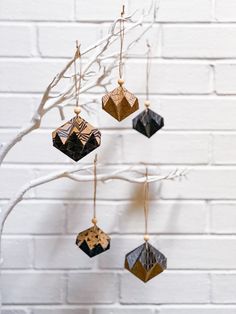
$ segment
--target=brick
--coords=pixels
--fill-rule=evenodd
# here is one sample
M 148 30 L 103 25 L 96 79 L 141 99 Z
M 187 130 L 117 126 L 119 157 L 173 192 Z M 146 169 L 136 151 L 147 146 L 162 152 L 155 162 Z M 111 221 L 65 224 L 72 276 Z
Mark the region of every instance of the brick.
M 51 20 L 49 21 L 73 20 L 74 11 L 74 4 L 73 0 L 51 0 L 47 1 L 47 5 L 46 6 L 36 0 L 30 1 L 32 0 L 2 0 L 0 7 L 0 19 L 5 20 L 29 20 L 44 21 Z
M 168 304 L 173 303 L 179 304 L 180 303 L 208 303 L 210 298 L 209 279 L 207 274 L 201 273 L 193 274 L 195 273 L 171 273 L 165 272 L 157 278 L 150 281 L 148 285 L 146 285 L 135 277 L 130 273 L 123 273 L 121 280 L 121 304 L 128 304 L 136 303 L 147 304 L 151 303 L 155 304 L 164 303 Z
M 215 5 L 215 10 L 216 20 L 219 22 L 232 22 L 236 21 L 236 13 L 235 15 L 236 4 L 234 0 L 216 0 Z
M 160 249 L 168 258 L 168 269 L 173 269 L 235 269 L 235 263 L 234 263 L 236 252 L 234 255 L 234 249 L 236 240 L 235 238 L 227 237 L 222 238 L 218 237 L 203 237 L 199 238 L 195 237 L 180 237 L 173 238 L 175 237 L 164 237 L 159 239 L 159 236 L 154 242 L 155 246 L 160 248 Z
M 2 166 L 1 173 L 1 178 L 2 180 L 0 186 L 0 198 L 8 198 L 13 196 L 19 189 L 21 187 L 31 179 L 32 179 L 33 175 L 30 169 L 22 169 L 14 167 L 6 167 L 5 165 L 4 169 Z M 27 196 L 29 197 L 33 195 L 32 189 L 31 191 L 27 192 Z M 11 182 L 11 185 L 5 183 L 7 182 Z
M 54 305 L 53 308 L 37 308 L 33 309 L 33 314 L 90 314 L 90 313 L 89 309 L 81 308 L 68 308 L 64 307 L 56 308 Z
M 65 230 L 66 212 L 63 204 L 59 203 L 43 202 L 20 202 L 17 206 L 9 216 L 7 220 L 4 228 L 4 232 L 8 234 L 59 234 L 64 232 Z
M 220 233 L 230 234 L 234 234 L 236 229 L 236 203 L 228 203 L 221 202 L 217 203 L 212 203 L 210 206 L 211 217 L 210 224 L 210 231 L 213 233 L 222 234 Z
M 213 162 L 216 164 L 233 164 L 235 163 L 236 155 L 236 141 L 235 143 L 236 138 L 236 134 L 222 133 L 218 133 L 213 135 Z
M 97 303 L 108 304 L 116 302 L 116 296 L 118 292 L 117 278 L 114 274 L 108 273 L 93 273 L 69 274 L 68 283 L 68 303 L 79 303 L 90 304 Z M 99 287 L 97 286 L 99 282 Z
M 203 306 L 194 307 L 190 306 L 181 307 L 181 306 L 177 308 L 178 307 L 173 306 L 170 308 L 161 308 L 158 314 L 187 314 L 191 311 L 192 314 L 224 314 L 222 313 L 229 314 L 234 314 L 236 309 L 235 308 L 235 307 L 230 308 L 219 306 L 214 306 L 210 305 L 210 306 L 203 305 Z
M 1 74 L 0 83 L 0 92 L 43 92 L 56 74 L 63 68 L 66 63 L 64 60 L 64 62 L 44 60 L 31 60 L 23 59 L 19 61 L 0 61 L 0 70 Z
M 39 49 L 42 56 L 51 57 L 72 57 L 74 53 L 75 49 L 75 44 L 73 45 L 77 39 L 81 44 L 81 50 L 83 50 L 90 46 L 94 43 L 99 40 L 100 36 L 100 28 L 95 25 L 90 24 L 82 25 L 70 25 L 62 23 L 58 24 L 48 26 L 46 25 L 39 26 Z
M 189 172 L 186 180 L 181 180 L 181 182 L 176 181 L 174 182 L 167 182 L 163 184 L 160 193 L 162 198 L 169 199 L 181 198 L 186 199 L 217 199 L 215 200 L 224 199 L 235 199 L 235 194 L 236 174 L 234 168 L 227 167 L 213 167 L 204 169 L 199 167 L 199 168 L 194 170 L 193 168 Z M 156 187 L 156 193 L 158 188 Z
M 229 94 L 236 94 L 235 88 L 236 80 L 236 64 L 231 63 L 227 64 L 226 63 L 218 64 L 215 67 L 215 78 L 216 90 L 218 94 L 226 95 Z
M 4 309 L 4 308 L 0 311 L 3 311 L 0 313 L 5 314 L 28 314 L 29 312 L 27 310 L 23 309 Z
M 205 26 L 201 25 L 195 26 L 175 26 L 164 26 L 163 35 L 163 56 L 170 58 L 232 58 L 236 56 L 236 47 L 234 44 L 234 39 L 236 35 L 236 27 L 232 26 L 227 26 L 223 25 L 221 26 L 209 25 Z M 221 44 L 224 42 L 224 45 Z
M 159 11 L 157 19 L 162 22 L 202 22 L 211 21 L 212 17 L 211 14 L 212 8 L 210 0 L 177 0 L 179 1 L 171 0 L 166 0 L 161 2 Z M 144 2 L 140 0 L 129 0 L 130 6 L 128 11 L 133 12 L 138 8 L 142 8 L 144 6 Z M 151 2 L 151 0 L 145 2 L 145 6 L 147 9 Z
M 204 203 L 200 202 L 165 202 L 159 201 L 157 202 L 149 202 L 149 215 L 148 230 L 152 233 L 174 233 L 203 233 L 206 231 L 207 213 L 207 209 Z M 126 203 L 119 205 L 119 228 L 121 233 L 139 233 L 143 234 L 144 229 L 142 200 L 138 198 L 136 202 Z
M 132 133 L 124 133 L 123 138 L 123 162 L 125 163 L 140 162 L 148 159 L 150 163 L 178 163 L 182 164 L 189 163 L 191 164 L 196 163 L 208 163 L 209 155 L 209 147 L 210 137 L 204 134 L 178 133 L 162 133 L 161 131 L 147 141 L 147 138 L 134 130 Z M 152 148 L 154 147 L 159 147 L 158 152 Z M 145 147 L 145 149 L 140 150 L 140 147 Z
M 20 127 L 31 119 L 32 111 L 34 101 L 32 97 L 22 96 L 7 96 L 1 95 L 0 98 L 1 105 L 0 108 L 0 123 L 2 128 L 7 127 Z M 2 140 L 2 135 L 1 137 L 1 142 Z
M 51 130 L 49 131 L 47 130 L 46 132 L 40 133 L 35 132 L 30 134 L 23 138 L 21 144 L 14 147 L 12 149 L 6 157 L 5 161 L 11 163 L 32 163 L 30 162 L 37 163 L 68 163 L 69 160 L 65 154 L 61 153 L 53 147 L 52 142 Z M 13 132 L 2 132 L 1 137 L 5 143 L 12 137 Z
M 103 20 L 108 21 L 112 21 L 119 16 L 121 8 L 121 5 L 119 1 L 114 1 L 112 6 L 110 5 L 110 1 L 108 0 L 102 0 L 98 2 L 90 2 L 83 0 L 77 0 L 76 3 L 76 16 L 78 21 L 98 21 Z
M 235 297 L 236 281 L 236 274 L 227 274 L 221 273 L 223 274 L 212 274 L 212 302 L 215 303 L 236 303 Z
M 42 237 L 35 239 L 35 267 L 39 269 L 77 269 L 81 268 L 83 269 L 87 269 L 91 268 L 93 264 L 93 260 L 90 260 L 75 244 L 75 237 L 47 237 Z
M 85 228 L 89 227 L 92 215 L 93 202 L 83 202 L 79 201 L 79 202 L 67 204 L 67 232 L 76 234 L 81 231 Z M 98 217 L 99 225 L 101 229 L 108 233 L 114 232 L 118 232 L 118 221 L 117 217 L 119 214 L 118 210 L 118 206 L 113 202 L 103 202 L 97 201 L 96 208 L 97 213 Z
M 162 114 L 165 119 L 165 130 L 173 129 L 178 130 L 178 129 L 201 130 L 235 130 L 235 122 L 234 117 L 236 114 L 235 100 L 228 98 L 224 97 L 214 98 L 195 98 L 189 97 L 185 98 L 179 97 L 174 99 L 166 98 L 161 99 L 156 98 L 152 101 L 152 105 L 153 109 Z M 158 106 L 159 102 L 161 104 Z
M 28 238 L 4 237 L 2 241 L 3 259 L 3 263 L 2 265 L 3 269 L 16 268 L 31 268 L 33 265 L 33 243 L 32 239 Z
M 145 312 L 145 314 L 153 314 L 153 313 L 152 309 L 147 308 L 143 307 L 132 308 L 128 307 L 127 308 L 123 306 L 120 308 L 116 308 L 112 307 L 108 308 L 98 308 L 94 309 L 92 314 L 141 314 Z
M 210 79 L 211 74 L 211 70 L 210 66 L 206 64 L 186 63 L 181 62 L 177 63 L 166 61 L 164 62 L 152 62 L 149 87 L 150 93 L 161 94 L 209 94 L 212 90 Z M 145 75 L 146 67 L 145 62 L 142 61 L 138 62 L 126 62 L 125 71 L 126 88 L 134 93 L 145 93 Z
M 7 57 L 14 56 L 30 56 L 31 54 L 31 48 L 33 44 L 32 30 L 31 27 L 24 25 L 6 25 L 2 24 L 4 25 L 0 25 L 0 39 L 1 43 L 0 50 L 0 56 L 9 56 Z
M 39 303 L 48 304 L 56 304 L 61 303 L 63 299 L 63 295 L 62 291 L 63 287 L 63 279 L 61 274 L 51 273 L 35 273 L 4 272 L 2 275 L 2 300 L 3 304 L 41 304 Z

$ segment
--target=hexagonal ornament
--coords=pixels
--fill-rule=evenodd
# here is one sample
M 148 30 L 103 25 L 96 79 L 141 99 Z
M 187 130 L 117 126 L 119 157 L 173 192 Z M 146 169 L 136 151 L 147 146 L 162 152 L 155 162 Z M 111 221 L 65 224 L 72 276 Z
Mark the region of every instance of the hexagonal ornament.
M 60 150 L 62 152 L 75 161 L 77 161 L 81 159 L 98 147 L 100 146 L 101 142 L 101 134 L 99 130 L 95 128 L 86 121 L 79 116 L 76 116 L 52 132 L 53 146 Z
M 133 129 L 137 130 L 139 132 L 149 138 L 153 135 L 164 126 L 164 118 L 158 114 L 148 108 L 147 108 L 138 115 L 132 120 L 133 124 Z
M 122 86 L 120 86 L 115 89 L 104 96 L 102 98 L 102 108 L 113 117 L 119 121 L 121 121 L 137 110 L 139 109 L 139 103 L 137 98 L 134 94 L 130 93 L 127 89 Z
M 76 245 L 82 250 L 90 257 L 93 257 L 104 252 L 110 248 L 110 237 L 98 227 L 96 225 L 89 228 L 78 234 L 77 238 L 76 239 Z
M 125 258 L 125 268 L 137 277 L 144 282 L 146 282 L 158 275 L 162 272 L 167 268 L 167 258 L 159 251 L 147 242 L 146 242 L 127 254 Z

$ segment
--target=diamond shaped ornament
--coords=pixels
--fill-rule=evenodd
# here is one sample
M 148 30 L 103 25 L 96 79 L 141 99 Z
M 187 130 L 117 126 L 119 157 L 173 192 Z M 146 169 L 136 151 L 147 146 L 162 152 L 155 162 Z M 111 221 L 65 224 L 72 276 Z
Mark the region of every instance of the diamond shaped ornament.
M 139 109 L 139 105 L 137 97 L 122 86 L 120 86 L 115 89 L 104 96 L 102 98 L 102 106 L 103 110 L 104 110 L 112 116 L 119 121 L 121 121 L 137 110 Z
M 104 252 L 110 248 L 110 237 L 98 227 L 95 225 L 90 228 L 83 231 L 83 232 L 79 233 L 76 239 L 76 245 L 82 250 L 90 257 L 93 257 L 99 254 Z
M 125 258 L 125 268 L 145 283 L 162 272 L 167 268 L 167 258 L 159 251 L 147 242 L 146 242 L 127 254 Z
M 75 161 L 77 161 L 81 159 L 98 147 L 100 146 L 101 142 L 101 134 L 99 130 L 95 128 L 86 121 L 79 116 L 76 116 L 52 132 L 53 146 L 60 150 L 62 152 Z
M 163 117 L 148 108 L 147 108 L 138 115 L 132 120 L 133 122 L 133 129 L 137 130 L 137 131 L 146 136 L 149 138 L 153 135 L 164 126 L 164 121 Z

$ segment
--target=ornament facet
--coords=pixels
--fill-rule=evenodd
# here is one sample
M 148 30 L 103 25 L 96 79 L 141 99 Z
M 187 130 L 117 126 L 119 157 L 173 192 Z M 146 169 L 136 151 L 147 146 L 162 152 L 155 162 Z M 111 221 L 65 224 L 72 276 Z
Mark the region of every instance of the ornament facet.
M 58 128 L 52 133 L 53 145 L 55 147 L 68 156 L 74 160 L 77 161 L 84 157 L 95 149 L 100 146 L 101 142 L 101 134 L 99 130 L 95 128 L 86 121 L 79 116 L 76 116 Z
M 163 117 L 148 108 L 147 109 L 143 111 L 133 119 L 133 128 L 136 130 L 149 138 L 164 126 L 164 121 Z
M 94 226 L 78 234 L 77 238 L 76 239 L 76 245 L 82 250 L 90 257 L 93 257 L 99 254 L 104 252 L 110 248 L 110 237 L 105 233 L 96 225 L 94 225 Z
M 137 110 L 139 109 L 139 105 L 137 97 L 122 86 L 120 86 L 115 89 L 104 96 L 103 95 L 102 102 L 102 106 L 103 110 L 104 110 L 112 116 L 119 121 L 121 121 Z
M 125 258 L 125 268 L 145 283 L 162 272 L 167 268 L 167 258 L 159 251 L 147 242 L 146 242 L 127 254 Z

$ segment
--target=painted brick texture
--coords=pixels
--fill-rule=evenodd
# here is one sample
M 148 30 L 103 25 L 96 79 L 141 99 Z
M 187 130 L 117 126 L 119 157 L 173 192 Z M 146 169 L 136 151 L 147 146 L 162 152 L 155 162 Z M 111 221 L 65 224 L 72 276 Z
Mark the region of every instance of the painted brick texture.
M 151 168 L 166 173 L 177 168 L 189 168 L 188 178 L 180 181 L 154 184 L 150 187 L 150 214 L 149 223 L 150 241 L 168 257 L 168 270 L 159 277 L 145 285 L 123 269 L 125 254 L 142 243 L 144 228 L 142 186 L 120 181 L 98 184 L 97 214 L 100 227 L 112 236 L 111 249 L 97 258 L 89 259 L 75 244 L 76 234 L 89 227 L 92 214 L 92 182 L 80 184 L 70 180 L 61 180 L 30 190 L 23 201 L 17 205 L 6 223 L 3 238 L 3 258 L 1 280 L 2 314 L 192 314 L 236 314 L 236 308 L 236 77 L 236 0 L 161 0 L 158 21 L 147 36 L 154 48 L 150 80 L 150 97 L 153 109 L 165 117 L 165 127 L 150 140 L 131 129 L 131 117 L 118 123 L 98 107 L 91 114 L 83 113 L 83 117 L 102 130 L 103 144 L 98 150 L 100 160 L 111 169 L 124 165 L 137 165 L 143 172 L 142 162 L 151 164 Z M 122 1 L 55 0 L 40 1 L 34 0 L 0 0 L 0 143 L 9 140 L 19 128 L 29 120 L 46 86 L 73 53 L 75 40 L 79 40 L 85 49 L 106 34 L 110 24 L 119 14 Z M 42 122 L 41 128 L 25 138 L 11 150 L 0 170 L 0 209 L 4 210 L 7 200 L 24 184 L 37 177 L 72 165 L 71 160 L 51 146 L 51 131 L 62 123 L 57 110 L 52 110 Z M 145 96 L 145 39 L 132 49 L 133 56 L 125 62 L 125 77 L 127 88 L 138 95 L 142 111 Z M 152 1 L 126 0 L 126 7 L 128 14 Z M 74 114 L 70 105 L 65 111 L 66 120 Z M 95 154 L 82 159 L 81 164 L 91 163 Z M 98 98 L 103 95 L 94 90 Z M 92 95 L 82 95 L 85 100 Z M 135 35 L 135 31 L 127 39 Z

